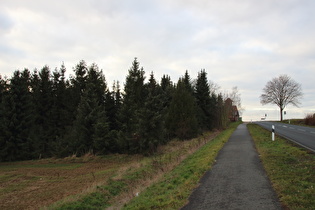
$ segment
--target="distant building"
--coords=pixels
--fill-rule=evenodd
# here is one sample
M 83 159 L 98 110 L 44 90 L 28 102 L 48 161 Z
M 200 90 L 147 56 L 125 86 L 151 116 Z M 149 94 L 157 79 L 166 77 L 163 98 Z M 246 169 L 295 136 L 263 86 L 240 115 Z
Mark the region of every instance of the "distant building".
M 225 101 L 225 105 L 227 109 L 228 113 L 228 117 L 232 123 L 233 122 L 238 121 L 240 116 L 239 117 L 239 113 L 236 105 L 233 105 L 233 101 L 229 98 L 228 97 Z

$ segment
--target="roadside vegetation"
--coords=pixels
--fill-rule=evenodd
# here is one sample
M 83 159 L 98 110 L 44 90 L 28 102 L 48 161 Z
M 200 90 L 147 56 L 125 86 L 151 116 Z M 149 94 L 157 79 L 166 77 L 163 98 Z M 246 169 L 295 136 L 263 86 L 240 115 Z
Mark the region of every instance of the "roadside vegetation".
M 313 209 L 315 205 L 315 158 L 314 153 L 310 152 L 305 149 L 301 148 L 282 138 L 277 136 L 275 141 L 271 141 L 271 133 L 257 125 L 253 124 L 248 124 L 248 128 L 252 137 L 254 140 L 261 159 L 274 188 L 278 195 L 280 200 L 285 207 L 291 209 Z
M 284 123 L 296 125 L 312 127 L 315 127 L 315 114 L 309 114 L 303 119 L 293 119 L 283 120 L 282 123 Z

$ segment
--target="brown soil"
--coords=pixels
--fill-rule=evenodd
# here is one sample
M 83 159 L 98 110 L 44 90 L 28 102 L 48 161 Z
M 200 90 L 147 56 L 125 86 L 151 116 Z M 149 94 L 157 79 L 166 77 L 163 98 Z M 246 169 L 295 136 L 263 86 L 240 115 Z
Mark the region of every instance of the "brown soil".
M 55 159 L 49 159 L 34 161 L 27 161 L 11 163 L 0 163 L 0 209 L 38 209 L 41 207 L 46 206 L 62 199 L 67 198 L 71 200 L 71 195 L 80 195 L 85 194 L 94 190 L 96 186 L 105 184 L 109 177 L 113 176 L 120 167 L 125 167 L 135 161 L 133 158 L 127 158 L 123 155 L 112 155 L 106 158 L 94 157 Z

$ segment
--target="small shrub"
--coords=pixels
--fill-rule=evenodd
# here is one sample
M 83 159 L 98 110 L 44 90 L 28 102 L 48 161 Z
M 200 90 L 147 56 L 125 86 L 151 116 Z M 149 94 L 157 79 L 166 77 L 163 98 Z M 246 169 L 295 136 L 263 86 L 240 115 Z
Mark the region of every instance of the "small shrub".
M 314 127 L 315 123 L 315 114 L 309 114 L 305 117 L 304 121 L 305 119 L 305 124 L 308 125 L 313 125 Z

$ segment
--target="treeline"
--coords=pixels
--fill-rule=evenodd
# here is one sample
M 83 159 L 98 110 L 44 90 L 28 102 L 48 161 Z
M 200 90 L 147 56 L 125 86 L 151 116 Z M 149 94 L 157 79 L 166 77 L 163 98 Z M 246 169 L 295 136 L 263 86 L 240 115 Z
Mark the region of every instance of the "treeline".
M 52 72 L 48 66 L 32 72 L 26 69 L 22 71 L 15 71 L 11 78 L 0 78 L 0 161 L 9 161 L 51 157 L 65 157 L 71 155 L 79 156 L 89 152 L 95 154 L 120 153 L 133 153 L 150 154 L 154 152 L 158 145 L 167 143 L 171 138 L 188 139 L 194 137 L 204 131 L 223 128 L 228 124 L 228 111 L 225 105 L 222 95 L 211 91 L 205 70 L 200 71 L 196 80 L 192 81 L 188 72 L 174 84 L 168 75 L 164 75 L 158 84 L 152 72 L 146 83 L 144 70 L 135 57 L 128 72 L 122 92 L 119 82 L 114 82 L 113 86 L 109 88 L 102 72 L 95 63 L 88 67 L 85 61 L 79 62 L 74 68 L 74 76 L 65 77 L 66 69 L 64 65 Z

